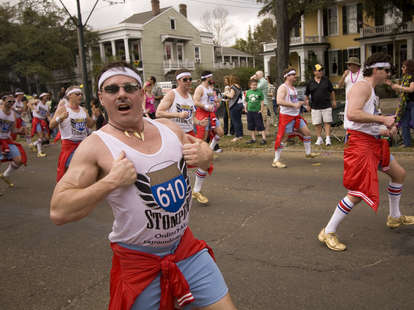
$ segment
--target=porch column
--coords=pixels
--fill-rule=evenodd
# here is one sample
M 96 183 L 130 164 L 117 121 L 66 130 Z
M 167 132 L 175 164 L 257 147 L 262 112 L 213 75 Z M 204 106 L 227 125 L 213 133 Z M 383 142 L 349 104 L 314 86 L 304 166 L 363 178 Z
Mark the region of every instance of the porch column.
M 128 38 L 124 38 L 124 46 L 125 54 L 126 62 L 129 63 L 130 63 L 130 55 Z
M 304 44 L 305 42 L 305 28 L 304 15 L 302 15 L 301 18 L 301 43 Z
M 414 41 L 412 37 L 408 38 L 407 39 L 407 59 L 413 59 L 413 41 Z
M 299 52 L 298 51 L 300 66 L 300 78 L 301 82 L 305 82 L 305 51 L 303 50 Z
M 360 48 L 360 58 L 361 56 L 360 62 L 363 68 L 366 58 L 366 45 L 361 43 Z
M 322 27 L 323 29 L 322 13 L 321 9 L 318 9 L 317 14 L 317 22 L 318 38 L 318 42 L 320 43 L 322 41 L 323 31 Z
M 269 64 L 271 57 L 271 55 L 265 55 L 264 58 L 264 75 L 265 77 L 269 75 L 270 75 Z
M 112 57 L 113 55 L 115 58 L 116 54 L 116 49 L 115 40 L 111 40 L 112 53 Z
M 100 53 L 100 57 L 102 62 L 105 62 L 105 53 L 104 46 L 103 42 L 101 42 L 99 43 Z
M 238 56 L 238 67 L 242 66 L 241 65 L 240 60 L 240 56 Z

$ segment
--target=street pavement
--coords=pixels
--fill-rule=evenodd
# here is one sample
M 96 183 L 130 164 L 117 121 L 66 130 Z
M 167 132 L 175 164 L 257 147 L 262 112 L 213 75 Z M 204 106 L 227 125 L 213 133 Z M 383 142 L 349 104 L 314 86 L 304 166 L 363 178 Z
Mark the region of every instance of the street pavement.
M 345 253 L 331 252 L 317 240 L 317 234 L 329 219 L 337 203 L 346 194 L 342 184 L 342 152 L 323 152 L 319 159 L 305 160 L 302 151 L 288 149 L 282 154 L 288 169 L 271 169 L 273 153 L 270 149 L 223 152 L 216 161 L 214 174 L 205 181 L 204 192 L 211 201 L 207 207 L 193 203 L 190 225 L 196 237 L 206 240 L 215 252 L 218 264 L 224 275 L 237 308 L 241 310 L 260 309 L 414 309 L 414 226 L 390 230 L 385 225 L 388 207 L 386 192 L 387 177 L 380 175 L 380 192 L 381 204 L 377 214 L 363 203 L 355 207 L 339 228 L 339 238 L 349 247 Z M 38 159 L 30 152 L 28 166 L 13 174 L 15 188 L 9 189 L 0 184 L 0 225 L 1 256 L 0 263 L 0 309 L 9 310 L 84 310 L 107 309 L 109 291 L 109 271 L 111 263 L 111 252 L 107 236 L 111 230 L 112 216 L 110 208 L 104 203 L 98 206 L 90 216 L 78 222 L 56 227 L 49 219 L 49 202 L 54 187 L 59 146 L 53 145 L 45 149 L 49 157 Z M 401 201 L 404 214 L 414 214 L 414 155 L 396 153 L 396 157 L 407 170 L 407 178 Z

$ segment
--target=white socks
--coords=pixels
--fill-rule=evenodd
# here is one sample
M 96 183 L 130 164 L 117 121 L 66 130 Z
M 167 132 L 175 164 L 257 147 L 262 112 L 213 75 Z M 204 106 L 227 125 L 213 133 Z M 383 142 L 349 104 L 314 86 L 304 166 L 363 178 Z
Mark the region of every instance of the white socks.
M 216 145 L 220 139 L 220 138 L 221 137 L 216 134 L 212 140 L 210 144 L 210 148 L 214 150 L 214 149 Z
M 399 210 L 399 205 L 403 184 L 394 183 L 390 182 L 387 188 L 389 203 L 389 216 L 393 217 L 394 218 L 399 218 L 401 215 L 400 208 Z
M 207 175 L 207 171 L 201 170 L 203 169 L 198 168 L 196 171 L 196 175 L 195 180 L 193 191 L 196 192 L 200 192 L 204 181 Z
M 10 175 L 13 171 L 18 169 L 20 167 L 13 162 L 10 162 L 7 169 L 5 170 L 3 174 L 5 177 L 9 177 Z
M 281 143 L 279 148 L 275 151 L 275 156 L 274 160 L 275 162 L 280 160 L 281 153 L 283 149 L 284 146 L 283 143 Z
M 304 136 L 303 139 L 304 146 L 305 150 L 305 154 L 308 155 L 311 153 L 311 136 Z
M 34 141 L 34 145 L 36 145 L 38 153 L 42 153 L 42 140 L 39 138 L 35 143 Z
M 325 233 L 335 233 L 338 225 L 346 216 L 352 209 L 354 205 L 348 198 L 346 195 L 338 204 L 330 220 L 325 228 Z

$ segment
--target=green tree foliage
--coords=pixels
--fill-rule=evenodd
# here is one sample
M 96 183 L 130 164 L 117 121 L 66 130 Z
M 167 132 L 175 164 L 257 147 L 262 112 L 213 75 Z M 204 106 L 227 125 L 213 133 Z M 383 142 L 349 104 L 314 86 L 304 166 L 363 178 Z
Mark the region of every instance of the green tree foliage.
M 12 84 L 27 89 L 32 82 L 37 85 L 49 82 L 53 79 L 53 72 L 60 71 L 69 73 L 73 71 L 78 50 L 77 41 L 77 30 L 73 20 L 62 10 L 58 8 L 52 0 L 23 0 L 13 7 L 8 4 L 0 5 L 0 36 L 2 40 L 2 47 L 0 53 L 0 73 L 3 78 L 1 87 Z M 97 41 L 97 35 L 86 30 L 86 42 L 91 45 Z

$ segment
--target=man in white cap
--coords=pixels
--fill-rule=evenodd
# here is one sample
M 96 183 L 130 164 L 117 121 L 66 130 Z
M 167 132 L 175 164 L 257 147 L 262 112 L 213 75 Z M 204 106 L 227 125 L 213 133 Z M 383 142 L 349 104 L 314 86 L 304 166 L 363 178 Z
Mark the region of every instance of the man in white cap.
M 346 63 L 348 68 L 349 69 L 345 70 L 341 78 L 338 83 L 338 87 L 341 88 L 345 85 L 345 95 L 347 95 L 351 87 L 355 84 L 363 79 L 363 74 L 361 71 L 361 65 L 358 58 L 356 57 L 350 57 Z
M 337 227 L 346 217 L 351 212 L 352 208 L 362 200 L 376 211 L 379 205 L 378 170 L 382 171 L 390 177 L 390 181 L 387 187 L 389 206 L 389 215 L 385 224 L 390 228 L 397 228 L 403 225 L 414 225 L 414 216 L 403 216 L 400 211 L 400 199 L 406 172 L 390 153 L 387 139 L 381 139 L 381 136 L 389 136 L 396 133 L 395 116 L 380 115 L 378 110 L 379 102 L 374 90 L 376 86 L 384 83 L 389 77 L 391 68 L 390 57 L 383 53 L 375 53 L 368 58 L 365 64 L 364 79 L 354 85 L 348 93 L 346 100 L 344 127 L 347 131 L 347 146 L 344 151 L 344 167 L 343 184 L 348 191 L 346 196 L 339 202 L 329 222 L 320 232 L 318 236 L 319 241 L 334 251 L 344 251 L 347 246 L 338 240 L 336 233 Z
M 191 186 L 187 171 L 187 164 L 208 168 L 212 160 L 212 151 L 207 144 L 183 132 L 175 123 L 165 119 L 155 120 L 144 118 L 142 105 L 144 98 L 141 79 L 136 71 L 124 62 L 108 64 L 97 78 L 99 98 L 108 115 L 108 124 L 85 139 L 76 150 L 68 170 L 58 183 L 52 196 L 50 214 L 52 221 L 59 225 L 79 220 L 87 216 L 105 198 L 113 210 L 114 222 L 109 237 L 114 254 L 112 267 L 109 309 L 174 309 L 175 304 L 181 307 L 189 303 L 200 309 L 234 309 L 226 284 L 205 243 L 194 238 L 188 226 L 189 214 L 191 206 Z
M 36 133 L 38 135 L 38 139 L 33 143 L 33 150 L 37 150 L 37 157 L 44 157 L 48 156 L 42 151 L 42 145 L 43 141 L 49 140 L 49 128 L 47 120 L 50 115 L 49 110 L 49 106 L 47 103 L 49 94 L 45 92 L 46 93 L 41 93 L 39 97 L 40 101 L 34 101 L 32 104 L 32 111 L 33 115 L 31 136 L 33 137 Z
M 87 110 L 80 106 L 83 98 L 83 94 L 80 86 L 75 85 L 67 88 L 65 95 L 67 102 L 62 101 L 50 122 L 50 128 L 52 129 L 58 126 L 61 137 L 61 151 L 58 162 L 57 175 L 57 181 L 59 181 L 66 171 L 69 165 L 75 151 L 79 145 L 88 135 L 88 128 L 92 128 L 94 126 L 95 122 L 89 115 Z

